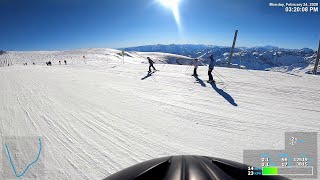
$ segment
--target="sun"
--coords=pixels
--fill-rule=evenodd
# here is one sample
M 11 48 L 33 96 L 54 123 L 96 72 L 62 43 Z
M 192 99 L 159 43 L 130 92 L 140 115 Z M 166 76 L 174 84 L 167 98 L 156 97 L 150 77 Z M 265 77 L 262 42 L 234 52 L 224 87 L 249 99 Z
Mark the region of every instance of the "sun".
M 178 6 L 180 2 L 180 0 L 159 0 L 162 5 L 168 8 L 173 9 L 176 7 L 178 7 Z
M 180 30 L 181 28 L 180 14 L 179 9 L 179 4 L 181 0 L 158 0 L 163 6 L 171 10 L 173 14 L 177 25 Z

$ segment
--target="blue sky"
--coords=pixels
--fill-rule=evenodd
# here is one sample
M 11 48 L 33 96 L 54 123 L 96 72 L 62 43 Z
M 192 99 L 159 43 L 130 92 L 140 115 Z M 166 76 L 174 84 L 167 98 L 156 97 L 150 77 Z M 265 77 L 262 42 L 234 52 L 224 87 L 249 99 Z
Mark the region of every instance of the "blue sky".
M 287 48 L 301 48 L 305 47 L 316 49 L 320 38 L 320 13 L 285 13 L 284 8 L 269 7 L 268 3 L 273 1 L 254 0 L 180 0 L 179 11 L 182 26 L 178 27 L 171 9 L 163 5 L 156 0 L 0 0 L 0 14 L 1 20 L 0 33 L 1 37 L 0 44 L 0 49 L 9 50 L 54 50 L 102 47 L 116 48 L 152 44 L 169 44 L 173 43 L 180 44 L 188 43 L 193 44 L 207 44 L 231 46 L 235 29 L 239 30 L 237 46 L 245 46 L 250 47 L 255 46 L 272 45 Z M 290 0 L 290 2 L 309 2 L 302 0 Z

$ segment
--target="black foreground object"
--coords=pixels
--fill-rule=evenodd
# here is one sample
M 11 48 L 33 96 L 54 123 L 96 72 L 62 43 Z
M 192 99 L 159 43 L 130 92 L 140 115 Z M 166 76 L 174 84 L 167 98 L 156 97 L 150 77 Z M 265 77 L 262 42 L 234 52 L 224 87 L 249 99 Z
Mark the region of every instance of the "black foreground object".
M 250 179 L 264 179 L 269 180 L 288 179 L 280 176 L 249 176 L 247 171 L 248 166 L 235 162 L 227 160 L 217 158 L 202 156 L 189 156 L 173 156 L 160 158 L 147 161 L 130 167 L 109 176 L 104 180 L 218 180 L 239 179 L 243 180 Z

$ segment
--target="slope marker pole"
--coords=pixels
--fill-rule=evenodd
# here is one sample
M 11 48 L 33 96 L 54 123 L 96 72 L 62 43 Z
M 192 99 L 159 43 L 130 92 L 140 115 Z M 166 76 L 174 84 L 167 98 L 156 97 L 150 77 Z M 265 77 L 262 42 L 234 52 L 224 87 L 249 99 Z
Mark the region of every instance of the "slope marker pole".
M 228 62 L 228 66 L 230 67 L 232 60 L 232 58 L 235 46 L 237 38 L 238 30 L 236 30 L 235 33 L 233 42 L 230 54 Z
M 317 56 L 315 64 L 313 73 L 316 75 L 317 73 L 318 68 L 319 64 L 320 52 L 320 39 L 319 41 L 319 45 L 318 49 Z

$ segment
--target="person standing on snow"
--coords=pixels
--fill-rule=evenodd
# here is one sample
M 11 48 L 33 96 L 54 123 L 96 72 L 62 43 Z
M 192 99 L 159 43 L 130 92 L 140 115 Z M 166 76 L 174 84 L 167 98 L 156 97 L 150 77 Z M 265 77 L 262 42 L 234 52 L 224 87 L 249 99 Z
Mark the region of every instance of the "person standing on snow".
M 209 83 L 214 82 L 215 82 L 213 79 L 212 72 L 214 68 L 216 61 L 213 57 L 213 55 L 210 55 L 210 60 L 208 72 L 209 80 L 208 81 Z
M 156 69 L 153 64 L 156 62 L 152 61 L 150 57 L 147 57 L 149 64 L 149 69 L 148 73 L 151 73 L 151 66 L 154 70 L 155 72 L 156 70 Z
M 194 71 L 192 76 L 198 76 L 197 71 L 197 69 L 199 65 L 199 59 L 196 58 L 196 60 L 195 58 L 192 64 L 194 65 Z

